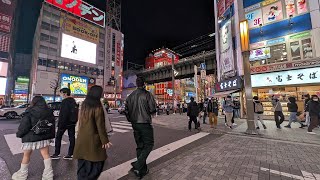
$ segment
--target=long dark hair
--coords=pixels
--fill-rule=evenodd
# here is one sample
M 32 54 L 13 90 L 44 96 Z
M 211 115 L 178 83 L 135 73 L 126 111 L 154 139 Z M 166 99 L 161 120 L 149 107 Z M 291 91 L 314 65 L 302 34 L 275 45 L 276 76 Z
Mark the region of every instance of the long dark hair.
M 41 106 L 47 108 L 48 108 L 48 107 L 45 100 L 42 96 L 35 96 L 32 100 L 30 106 L 30 107 Z
M 81 126 L 81 122 L 84 121 L 88 120 L 92 117 L 89 117 L 90 112 L 95 111 L 100 108 L 103 110 L 102 107 L 103 109 L 100 99 L 102 98 L 103 88 L 100 86 L 99 86 L 96 85 L 91 87 L 86 97 L 81 106 L 80 117 L 80 124 Z

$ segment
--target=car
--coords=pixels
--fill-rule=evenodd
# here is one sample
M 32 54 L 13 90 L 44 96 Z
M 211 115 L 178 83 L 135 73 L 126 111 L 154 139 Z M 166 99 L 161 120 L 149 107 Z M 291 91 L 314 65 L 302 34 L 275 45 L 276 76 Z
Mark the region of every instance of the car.
M 122 106 L 118 108 L 118 112 L 121 114 L 124 114 L 125 110 L 125 105 L 122 105 Z
M 11 107 L 0 109 L 0 117 L 6 117 L 6 119 L 13 119 L 17 117 L 17 116 L 21 117 L 25 111 L 29 106 L 29 104 L 21 104 L 23 105 L 14 106 L 16 107 Z

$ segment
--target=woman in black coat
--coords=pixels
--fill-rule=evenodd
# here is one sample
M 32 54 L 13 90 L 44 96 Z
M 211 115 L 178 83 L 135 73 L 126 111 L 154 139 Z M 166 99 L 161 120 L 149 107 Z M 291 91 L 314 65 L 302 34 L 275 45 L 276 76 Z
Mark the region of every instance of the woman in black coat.
M 22 139 L 22 149 L 24 152 L 23 158 L 21 164 L 21 168 L 17 172 L 12 175 L 13 180 L 19 179 L 20 180 L 28 178 L 28 168 L 31 154 L 33 150 L 39 149 L 44 159 L 44 166 L 45 168 L 42 175 L 42 179 L 51 180 L 53 179 L 53 172 L 50 155 L 49 154 L 49 146 L 52 141 L 55 137 L 55 122 L 52 110 L 49 109 L 43 97 L 41 96 L 35 96 L 32 101 L 30 107 L 26 111 L 24 117 L 23 117 L 19 126 L 18 131 L 16 134 L 17 137 Z M 37 134 L 32 130 L 40 120 L 47 120 L 47 124 L 49 128 L 49 131 L 43 134 Z

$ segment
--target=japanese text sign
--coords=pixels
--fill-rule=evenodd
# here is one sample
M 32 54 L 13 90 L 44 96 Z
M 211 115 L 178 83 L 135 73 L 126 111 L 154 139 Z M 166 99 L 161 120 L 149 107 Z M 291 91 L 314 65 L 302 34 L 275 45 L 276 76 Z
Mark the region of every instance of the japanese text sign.
M 64 32 L 68 34 L 94 43 L 97 44 L 99 43 L 99 30 L 97 27 L 90 24 L 82 21 L 78 19 L 68 15 L 64 13 L 61 13 L 60 24 L 60 26 Z
M 265 87 L 269 86 L 286 85 L 304 84 L 313 83 L 319 83 L 320 81 L 320 67 L 314 67 L 316 68 L 311 68 L 294 70 L 278 72 L 251 75 L 252 87 Z
M 105 14 L 104 12 L 89 4 L 80 0 L 46 0 L 46 2 L 75 15 L 85 19 L 88 21 L 89 21 L 102 27 L 105 27 Z
M 215 84 L 215 88 L 216 92 L 222 92 L 226 91 L 233 90 L 241 89 L 242 87 L 242 81 L 240 77 L 238 76 L 227 80 L 222 81 Z

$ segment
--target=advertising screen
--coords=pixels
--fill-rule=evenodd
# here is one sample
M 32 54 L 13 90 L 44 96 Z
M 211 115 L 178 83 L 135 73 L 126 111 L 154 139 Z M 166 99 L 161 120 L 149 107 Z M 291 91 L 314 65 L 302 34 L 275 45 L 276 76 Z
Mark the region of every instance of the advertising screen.
M 88 90 L 88 86 L 89 78 L 84 76 L 77 76 L 66 74 L 61 74 L 61 88 L 70 88 L 72 94 L 75 95 L 86 95 Z
M 6 86 L 7 82 L 7 78 L 4 78 L 0 77 L 0 85 L 1 83 L 0 90 L 0 95 L 5 95 Z
M 7 76 L 8 64 L 7 62 L 0 62 L 0 76 L 6 77 Z
M 63 33 L 62 36 L 61 55 L 61 57 L 63 57 L 80 61 L 89 63 L 96 64 L 96 47 L 97 45 L 93 43 L 77 38 Z

